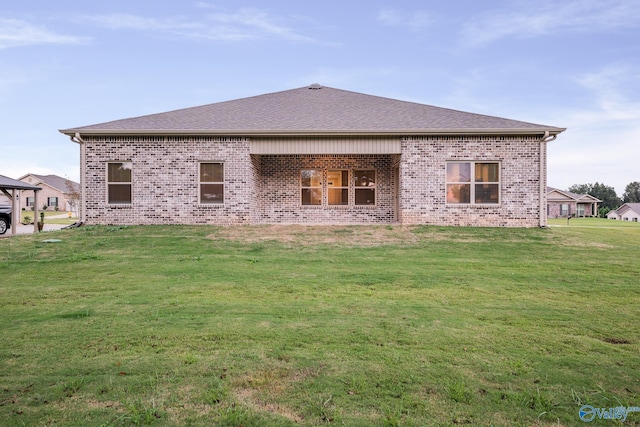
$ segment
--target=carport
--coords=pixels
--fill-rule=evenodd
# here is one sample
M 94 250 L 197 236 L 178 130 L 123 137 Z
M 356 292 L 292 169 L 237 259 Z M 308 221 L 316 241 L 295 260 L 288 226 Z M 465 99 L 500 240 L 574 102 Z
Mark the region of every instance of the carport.
M 38 192 L 41 188 L 16 180 L 0 175 L 0 189 L 12 202 L 12 219 L 11 224 L 12 234 L 16 234 L 16 227 L 20 220 L 20 214 L 17 201 L 17 194 L 16 190 L 32 190 L 34 193 L 34 233 L 38 232 L 37 220 L 38 214 Z

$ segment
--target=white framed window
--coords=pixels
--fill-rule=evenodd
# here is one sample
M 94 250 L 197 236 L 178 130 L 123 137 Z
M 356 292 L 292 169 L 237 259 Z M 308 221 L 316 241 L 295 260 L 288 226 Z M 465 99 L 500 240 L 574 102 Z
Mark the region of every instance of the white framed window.
M 107 165 L 107 200 L 108 204 L 132 204 L 132 162 L 109 162 Z
M 353 170 L 353 175 L 354 173 L 355 205 L 375 205 L 376 201 L 376 170 Z
M 48 197 L 47 200 L 47 205 L 50 207 L 58 207 L 58 197 Z
M 568 216 L 569 214 L 569 204 L 563 203 L 564 204 L 560 204 L 560 216 Z
M 327 170 L 327 187 L 328 205 L 349 205 L 349 170 Z
M 27 197 L 26 200 L 26 206 L 29 207 L 34 207 L 34 197 Z
M 302 170 L 300 178 L 301 198 L 301 205 L 309 205 L 313 206 L 322 205 L 323 193 L 323 174 L 322 170 L 310 169 L 306 170 Z
M 374 206 L 376 202 L 376 170 L 370 169 L 355 170 L 341 169 L 307 169 L 300 172 L 301 205 L 305 206 L 346 206 L 365 205 Z M 328 196 L 324 198 L 325 191 Z
M 479 162 L 474 161 L 460 162 L 455 162 L 447 162 L 446 167 L 446 204 L 469 204 L 473 205 L 478 204 L 500 204 L 500 162 Z
M 220 204 L 224 203 L 224 164 L 221 162 L 201 162 L 199 166 L 199 196 L 201 204 Z

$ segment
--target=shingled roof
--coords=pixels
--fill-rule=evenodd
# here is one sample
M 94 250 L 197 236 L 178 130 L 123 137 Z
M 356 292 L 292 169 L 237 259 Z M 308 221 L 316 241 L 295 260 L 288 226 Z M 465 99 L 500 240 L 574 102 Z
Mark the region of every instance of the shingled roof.
M 548 132 L 552 135 L 558 134 L 566 129 L 455 110 L 342 90 L 314 84 L 300 88 L 161 113 L 62 130 L 66 135 L 137 134 L 161 135 L 174 134 L 262 135 L 373 134 L 397 134 L 410 135 L 433 134 L 541 134 Z
M 547 186 L 547 193 L 548 195 L 553 192 L 556 192 L 568 198 L 573 199 L 579 202 L 585 199 L 590 199 L 589 201 L 603 202 L 603 201 L 591 195 L 587 194 L 579 194 L 564 190 L 559 189 L 552 187 Z
M 42 188 L 35 186 L 31 185 L 27 183 L 7 177 L 3 175 L 0 175 L 0 189 L 7 189 L 30 190 L 34 190 L 38 191 Z
M 80 192 L 80 185 L 77 183 L 66 178 L 51 174 L 47 175 L 27 174 L 19 178 L 19 180 L 23 180 L 28 176 L 32 176 L 38 180 L 39 182 L 47 185 L 63 193 Z

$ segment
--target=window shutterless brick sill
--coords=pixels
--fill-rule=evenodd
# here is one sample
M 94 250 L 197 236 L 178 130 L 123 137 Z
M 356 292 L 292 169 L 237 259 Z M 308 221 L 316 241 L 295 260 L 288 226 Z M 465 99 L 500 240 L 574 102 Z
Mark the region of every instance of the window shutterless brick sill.
M 302 209 L 317 209 L 330 210 L 334 209 L 339 210 L 366 209 L 375 209 L 377 205 L 300 205 L 299 207 Z
M 447 204 L 444 206 L 449 207 L 463 207 L 468 208 L 466 207 L 479 208 L 500 208 L 503 206 L 500 204 L 464 204 L 460 203 L 462 204 Z

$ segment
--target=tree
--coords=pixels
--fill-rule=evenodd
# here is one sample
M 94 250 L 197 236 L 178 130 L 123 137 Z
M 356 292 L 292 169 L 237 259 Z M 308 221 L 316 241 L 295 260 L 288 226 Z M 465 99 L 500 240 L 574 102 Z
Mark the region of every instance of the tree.
M 576 184 L 569 187 L 568 191 L 578 194 L 588 194 L 601 200 L 600 207 L 607 208 L 610 210 L 617 209 L 622 204 L 622 200 L 617 195 L 614 188 L 597 182 L 594 184 Z
M 79 215 L 78 208 L 81 197 L 80 193 L 76 189 L 72 181 L 68 178 L 64 181 L 68 191 L 65 195 L 65 197 L 71 209 L 70 209 L 75 215 L 77 218 Z
M 625 188 L 623 195 L 623 199 L 624 203 L 640 203 L 640 182 L 635 181 L 628 184 Z
M 592 190 L 593 184 L 574 184 L 568 188 L 568 191 L 577 194 L 589 194 Z

